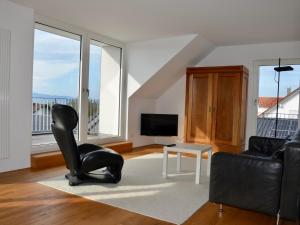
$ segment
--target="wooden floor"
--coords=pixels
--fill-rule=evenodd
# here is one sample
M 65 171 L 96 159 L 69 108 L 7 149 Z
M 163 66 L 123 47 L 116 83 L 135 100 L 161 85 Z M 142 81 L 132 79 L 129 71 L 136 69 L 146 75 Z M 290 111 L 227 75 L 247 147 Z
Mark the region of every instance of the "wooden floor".
M 64 174 L 68 171 L 63 167 L 59 167 L 49 169 L 37 171 L 32 171 L 28 169 L 4 173 L 0 174 L 0 225 L 163 225 L 172 224 L 110 206 L 91 201 L 35 183 L 39 180 Z M 275 225 L 275 219 L 266 215 L 234 208 L 230 207 L 224 207 L 224 213 L 221 218 L 218 215 L 217 205 L 211 203 L 207 203 L 197 211 L 184 225 Z M 161 148 L 156 146 L 141 149 L 131 153 L 123 154 L 126 159 L 154 152 L 160 152 Z M 281 221 L 281 225 L 294 225 L 295 223 Z

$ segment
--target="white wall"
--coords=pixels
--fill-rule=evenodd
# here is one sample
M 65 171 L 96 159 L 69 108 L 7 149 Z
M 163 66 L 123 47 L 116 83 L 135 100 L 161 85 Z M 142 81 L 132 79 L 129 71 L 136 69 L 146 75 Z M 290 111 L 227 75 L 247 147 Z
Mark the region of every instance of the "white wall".
M 183 140 L 184 136 L 184 125 L 185 107 L 184 109 L 185 101 L 185 88 L 186 78 L 187 77 L 183 76 L 174 84 L 162 95 L 156 100 L 156 113 L 167 114 L 178 114 L 178 136 L 176 137 L 157 137 L 154 139 L 155 143 L 164 144 L 169 144 L 177 142 L 175 141 L 179 141 Z
M 257 97 L 258 93 L 258 78 L 255 69 L 255 61 L 260 60 L 282 58 L 300 58 L 300 42 L 286 42 L 284 43 L 277 43 L 259 44 L 251 45 L 229 46 L 217 47 L 206 57 L 194 66 L 215 66 L 238 65 L 245 65 L 249 70 L 248 102 L 246 135 L 248 141 L 248 138 L 256 133 L 256 123 L 255 125 L 257 111 L 257 107 L 254 101 Z M 180 108 L 181 110 L 177 109 L 180 118 L 184 116 L 184 101 L 179 101 L 174 97 L 174 93 L 182 93 L 185 88 L 185 80 L 181 79 L 177 83 L 170 87 L 168 91 L 157 99 L 156 104 L 156 113 L 166 112 L 167 107 L 173 108 L 176 104 L 176 108 Z M 179 126 L 181 134 L 183 125 L 181 123 Z M 156 138 L 157 143 L 163 140 L 160 138 Z
M 133 142 L 133 147 L 149 145 L 150 144 L 154 144 L 154 137 L 146 136 L 141 136 L 140 133 L 140 119 L 141 113 L 155 113 L 155 99 L 139 98 L 134 98 L 132 97 L 128 103 L 129 112 L 128 119 L 128 140 Z
M 154 74 L 144 83 L 142 87 L 137 90 L 132 96 L 135 96 L 149 98 L 157 98 L 163 94 L 166 90 L 182 77 L 186 70 L 186 67 L 195 65 L 201 59 L 207 56 L 215 47 L 215 45 L 206 39 L 199 35 L 197 35 L 194 39 L 189 42 L 185 47 L 178 51 L 176 55 L 167 62 Z
M 179 52 L 193 39 L 195 38 L 195 35 L 187 35 L 183 36 L 161 39 L 139 42 L 128 44 L 126 47 L 126 57 L 128 80 L 127 79 L 128 84 L 127 89 L 128 105 L 127 136 L 128 140 L 132 141 L 134 147 L 151 144 L 154 144 L 154 137 L 142 136 L 140 134 L 140 113 L 155 113 L 155 99 L 136 96 L 132 95 L 140 88 L 153 76 Z
M 258 107 L 257 114 L 258 115 L 262 113 L 263 112 L 269 108 L 266 107 Z
M 11 31 L 11 46 L 10 91 L 10 116 L 9 120 L 10 124 L 10 148 L 9 159 L 0 161 L 0 172 L 23 168 L 30 167 L 31 135 L 31 119 L 32 107 L 31 103 L 32 87 L 33 46 L 33 33 L 34 23 L 33 10 L 4 0 L 0 0 L 0 28 L 6 29 Z
M 288 100 L 281 103 L 279 107 L 278 113 L 280 114 L 279 116 L 280 118 L 284 118 L 284 115 L 282 114 L 293 114 L 288 117 L 289 118 L 298 118 L 296 114 L 298 114 L 299 108 L 299 91 L 298 94 L 291 96 Z M 276 113 L 276 110 L 273 110 L 273 113 Z M 271 111 L 270 113 L 272 113 Z
M 100 94 L 100 98 L 99 113 L 100 111 L 99 120 L 99 132 L 102 134 L 107 134 L 117 136 L 119 135 L 119 126 L 120 88 L 120 80 L 121 76 L 120 72 L 121 64 L 120 66 L 121 54 L 121 49 L 113 46 L 106 46 L 102 48 L 101 63 L 101 69 Z
M 281 118 L 293 118 L 297 119 L 298 118 L 299 104 L 299 90 L 297 93 L 293 95 L 288 97 L 286 100 L 279 103 L 278 113 L 278 117 Z M 266 113 L 265 117 L 276 118 L 276 106 L 274 106 L 274 107 Z
M 137 90 L 149 79 L 158 71 L 193 39 L 194 39 L 196 35 L 186 35 L 183 36 L 168 38 L 137 42 L 126 45 L 126 58 L 127 62 L 128 84 L 128 97 L 130 96 Z
M 141 136 L 139 135 L 140 127 L 136 126 L 140 121 L 140 113 L 150 111 L 155 112 L 155 104 L 151 109 L 144 103 L 151 101 L 164 93 L 168 87 L 172 85 L 181 78 L 185 70 L 186 66 L 193 65 L 208 54 L 215 46 L 209 41 L 199 35 L 185 35 L 187 36 L 182 36 L 165 39 L 161 39 L 135 43 L 129 44 L 126 49 L 127 51 L 128 87 L 128 131 L 127 135 L 129 140 L 133 141 L 133 145 L 136 146 L 151 144 L 154 142 L 154 138 Z M 134 99 L 140 99 L 137 101 Z

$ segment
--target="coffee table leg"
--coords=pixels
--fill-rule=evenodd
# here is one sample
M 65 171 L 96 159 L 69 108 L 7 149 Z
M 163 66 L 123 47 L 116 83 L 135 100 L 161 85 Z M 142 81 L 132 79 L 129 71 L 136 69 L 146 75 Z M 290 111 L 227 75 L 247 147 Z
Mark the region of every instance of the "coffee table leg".
M 197 152 L 196 165 L 196 177 L 195 182 L 196 184 L 200 184 L 201 168 L 201 160 L 202 162 L 201 152 L 199 152 L 198 154 Z
M 180 172 L 181 168 L 181 154 L 179 151 L 177 154 L 177 172 Z
M 164 150 L 163 155 L 163 177 L 166 178 L 167 178 L 167 174 L 168 162 L 168 151 L 166 150 Z
M 208 156 L 207 167 L 207 176 L 210 176 L 211 164 L 212 150 L 211 148 L 208 152 Z

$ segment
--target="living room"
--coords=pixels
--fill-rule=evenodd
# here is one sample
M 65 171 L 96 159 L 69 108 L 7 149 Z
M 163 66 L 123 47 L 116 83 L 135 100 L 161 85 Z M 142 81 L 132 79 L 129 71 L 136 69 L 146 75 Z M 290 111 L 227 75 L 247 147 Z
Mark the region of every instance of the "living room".
M 0 224 L 197 224 L 201 225 L 232 224 L 299 224 L 300 210 L 299 181 L 300 148 L 298 148 L 300 63 L 300 2 L 295 0 L 236 1 L 230 0 L 223 2 L 202 0 L 198 1 L 96 1 L 0 0 L 0 7 L 0 181 Z

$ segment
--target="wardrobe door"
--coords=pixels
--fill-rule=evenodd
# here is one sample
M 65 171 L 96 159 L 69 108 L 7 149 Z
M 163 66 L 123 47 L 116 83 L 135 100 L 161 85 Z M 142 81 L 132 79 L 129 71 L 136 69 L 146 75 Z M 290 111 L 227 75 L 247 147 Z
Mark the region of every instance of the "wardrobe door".
M 214 76 L 214 82 L 213 117 L 212 140 L 214 145 L 218 148 L 225 150 L 226 148 L 219 146 L 222 145 L 238 145 L 240 136 L 238 130 L 239 130 L 240 116 L 240 82 L 241 74 L 236 72 L 231 73 L 229 72 L 219 72 L 217 76 Z
M 187 109 L 186 116 L 186 142 L 205 143 L 210 143 L 211 135 L 212 113 L 212 104 L 213 76 L 210 74 L 193 74 L 187 76 L 186 111 Z

